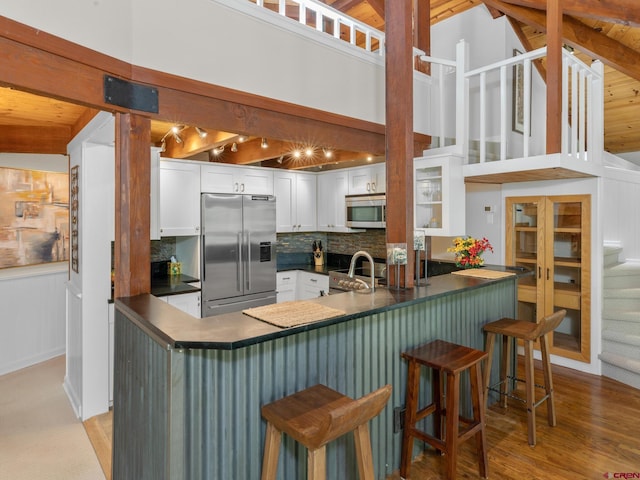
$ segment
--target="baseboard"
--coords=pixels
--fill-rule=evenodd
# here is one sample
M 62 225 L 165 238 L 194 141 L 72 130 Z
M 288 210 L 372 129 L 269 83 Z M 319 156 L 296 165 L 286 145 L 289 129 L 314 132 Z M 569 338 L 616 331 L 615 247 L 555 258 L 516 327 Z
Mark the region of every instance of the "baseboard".
M 51 359 L 66 353 L 66 347 L 62 346 L 30 357 L 17 360 L 7 364 L 0 366 L 0 375 L 4 375 Z
M 63 383 L 63 388 L 69 400 L 72 407 L 77 418 L 81 418 L 82 411 L 80 397 L 75 390 L 69 381 L 68 377 L 66 374 Z

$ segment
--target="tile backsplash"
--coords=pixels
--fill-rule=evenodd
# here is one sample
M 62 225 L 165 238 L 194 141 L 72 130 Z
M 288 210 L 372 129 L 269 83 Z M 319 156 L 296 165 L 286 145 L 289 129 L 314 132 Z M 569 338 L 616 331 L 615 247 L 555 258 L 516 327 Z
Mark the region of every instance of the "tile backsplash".
M 301 233 L 282 233 L 277 235 L 278 242 L 276 246 L 277 253 L 285 253 L 312 252 L 312 242 L 322 241 L 324 251 L 333 254 L 339 254 L 352 255 L 359 250 L 365 250 L 370 253 L 373 257 L 380 258 L 386 258 L 386 232 L 382 229 L 372 229 L 361 233 L 353 234 L 345 234 L 321 232 Z

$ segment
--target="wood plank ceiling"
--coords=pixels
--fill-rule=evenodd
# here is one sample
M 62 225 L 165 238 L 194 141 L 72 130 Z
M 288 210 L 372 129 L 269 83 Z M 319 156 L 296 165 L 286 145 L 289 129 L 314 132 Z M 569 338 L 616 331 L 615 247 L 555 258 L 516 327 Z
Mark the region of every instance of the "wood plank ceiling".
M 640 100 L 640 2 L 636 0 L 563 0 L 563 39 L 586 63 L 599 58 L 605 65 L 605 149 L 612 153 L 640 151 L 640 112 L 637 107 Z M 14 153 L 66 153 L 66 145 L 84 123 L 94 112 L 83 107 L 6 88 L 0 89 L 0 151 Z M 173 124 L 152 120 L 151 130 L 152 142 L 159 147 L 166 138 L 167 156 L 245 164 L 260 162 L 264 165 L 287 167 L 286 160 L 296 148 L 302 151 L 311 146 L 295 145 L 272 138 L 263 139 L 261 132 L 251 132 L 251 136 L 244 137 L 232 132 L 209 132 L 205 138 L 198 135 L 195 126 L 179 126 L 182 143 L 176 143 L 173 134 L 169 133 Z M 432 25 L 484 3 L 494 17 L 506 14 L 527 51 L 546 45 L 545 24 L 546 0 L 431 0 L 430 5 Z M 380 30 L 384 30 L 384 0 L 322 0 L 328 5 Z M 299 164 L 304 168 L 320 164 L 332 164 L 349 161 L 365 161 L 370 152 L 331 151 L 329 158 L 326 151 L 317 147 L 309 162 Z M 235 142 L 237 153 L 229 154 Z M 265 3 L 277 3 L 277 0 L 265 0 Z M 539 71 L 544 75 L 545 71 L 543 63 Z

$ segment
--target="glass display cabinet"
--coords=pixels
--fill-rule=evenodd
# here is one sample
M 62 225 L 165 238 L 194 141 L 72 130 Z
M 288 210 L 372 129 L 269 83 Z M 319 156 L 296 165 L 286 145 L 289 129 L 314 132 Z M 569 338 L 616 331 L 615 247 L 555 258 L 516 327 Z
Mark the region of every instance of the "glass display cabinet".
M 571 195 L 567 196 L 511 197 L 506 199 L 506 263 L 527 268 L 533 271 L 534 275 L 521 278 L 518 285 L 518 317 L 525 320 L 536 321 L 560 309 L 567 309 L 567 314 L 561 325 L 553 333 L 551 353 L 581 361 L 590 362 L 590 240 L 591 220 L 590 195 Z

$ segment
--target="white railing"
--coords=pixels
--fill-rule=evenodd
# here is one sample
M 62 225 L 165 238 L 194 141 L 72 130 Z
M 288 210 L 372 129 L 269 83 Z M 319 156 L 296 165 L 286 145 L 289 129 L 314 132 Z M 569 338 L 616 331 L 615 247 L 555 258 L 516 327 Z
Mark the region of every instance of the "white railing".
M 315 0 L 248 0 L 259 6 L 278 13 L 283 16 L 296 20 L 300 23 L 314 28 L 318 31 L 325 33 L 380 56 L 384 55 L 384 33 L 352 18 L 344 15 L 339 11 Z M 345 27 L 343 32 L 342 27 Z
M 527 158 L 531 156 L 531 144 L 535 139 L 542 145 L 546 125 L 536 129 L 536 135 L 532 137 L 532 98 L 537 102 L 546 102 L 545 94 L 533 96 L 532 79 L 532 62 L 546 56 L 546 47 L 499 61 L 487 66 L 468 71 L 468 46 L 463 40 L 457 44 L 455 61 L 425 56 L 419 58 L 432 64 L 432 79 L 434 91 L 432 106 L 432 118 L 439 131 L 432 131 L 432 136 L 439 138 L 439 146 L 445 145 L 445 139 L 453 137 L 454 146 L 465 158 L 469 159 L 469 142 L 478 142 L 479 163 L 487 162 L 487 144 L 491 142 L 498 145 L 497 161 L 509 158 Z M 562 140 L 561 153 L 583 160 L 599 162 L 603 151 L 603 69 L 601 62 L 588 66 L 563 48 L 562 97 Z M 456 82 L 446 82 L 444 75 L 455 69 Z M 514 108 L 520 108 L 517 124 L 512 117 Z M 521 82 L 517 87 L 514 78 L 515 69 L 519 69 L 518 78 Z M 519 138 L 522 145 L 520 150 L 516 148 Z M 451 109 L 452 101 L 457 106 Z

